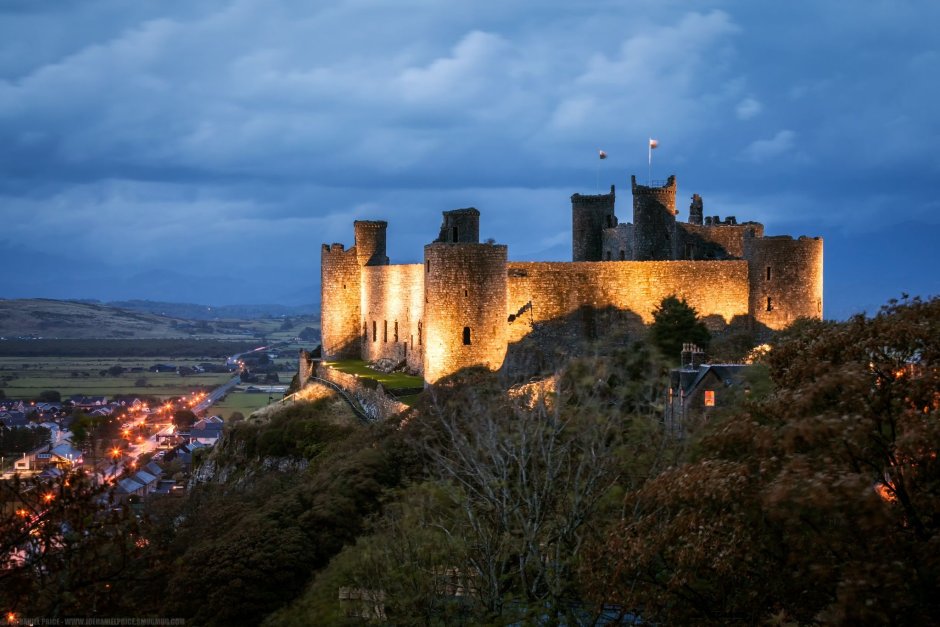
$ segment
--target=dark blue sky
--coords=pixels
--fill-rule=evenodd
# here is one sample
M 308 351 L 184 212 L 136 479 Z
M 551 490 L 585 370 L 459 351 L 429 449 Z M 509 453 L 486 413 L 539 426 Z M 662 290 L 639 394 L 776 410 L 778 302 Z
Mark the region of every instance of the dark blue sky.
M 826 239 L 825 315 L 837 318 L 876 307 L 899 293 L 940 294 L 937 243 L 940 239 L 940 36 L 940 4 L 932 0 L 851 3 L 834 1 L 777 3 L 644 0 L 629 2 L 352 1 L 323 3 L 271 0 L 125 2 L 121 0 L 38 2 L 5 0 L 0 15 L 0 297 L 185 300 L 210 304 L 314 302 L 318 293 L 320 242 L 351 243 L 354 218 L 389 219 L 389 253 L 394 262 L 415 262 L 437 231 L 442 210 L 473 205 L 482 211 L 481 235 L 508 244 L 511 259 L 570 259 L 570 194 L 618 185 L 620 219 L 630 220 L 629 175 L 646 176 L 646 138 L 655 136 L 654 179 L 677 173 L 683 220 L 692 192 L 703 194 L 706 214 L 763 221 L 769 234 L 820 235 Z M 606 149 L 610 159 L 598 163 L 597 149 Z

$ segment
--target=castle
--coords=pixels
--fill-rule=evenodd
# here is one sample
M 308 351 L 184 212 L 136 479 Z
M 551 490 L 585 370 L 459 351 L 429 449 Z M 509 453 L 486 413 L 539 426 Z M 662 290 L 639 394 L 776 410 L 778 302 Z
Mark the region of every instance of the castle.
M 739 222 L 733 217 L 704 216 L 701 196 L 693 195 L 687 223 L 677 221 L 675 176 L 657 184 L 641 185 L 632 177 L 633 223 L 620 224 L 615 213 L 615 193 L 571 196 L 573 262 L 508 262 L 506 245 L 479 242 L 479 212 L 473 208 L 444 212 L 439 237 L 424 247 L 424 264 L 391 265 L 386 254 L 386 221 L 355 221 L 355 246 L 347 250 L 342 244 L 323 245 L 321 253 L 321 327 L 324 359 L 357 358 L 403 364 L 432 383 L 469 365 L 500 368 L 510 344 L 524 338 L 539 323 L 564 318 L 580 311 L 613 308 L 630 311 L 648 324 L 661 299 L 674 294 L 686 299 L 712 327 L 734 323 L 779 330 L 799 317 L 822 317 L 823 241 L 817 237 L 764 236 L 764 226 L 756 222 Z

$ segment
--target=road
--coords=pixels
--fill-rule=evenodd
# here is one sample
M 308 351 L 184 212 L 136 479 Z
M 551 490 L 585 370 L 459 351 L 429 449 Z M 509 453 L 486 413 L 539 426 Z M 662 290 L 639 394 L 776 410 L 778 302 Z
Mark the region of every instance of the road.
M 240 382 L 240 376 L 236 374 L 233 378 L 223 385 L 215 389 L 199 402 L 192 408 L 193 412 L 197 414 L 207 409 L 213 404 L 224 396 Z

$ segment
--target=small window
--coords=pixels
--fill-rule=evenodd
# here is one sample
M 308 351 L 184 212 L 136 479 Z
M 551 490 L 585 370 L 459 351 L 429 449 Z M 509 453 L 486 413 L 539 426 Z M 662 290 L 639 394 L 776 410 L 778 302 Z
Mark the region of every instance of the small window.
M 383 320 L 383 342 L 387 343 L 388 341 L 388 324 L 386 319 L 384 322 Z
M 692 261 L 694 252 L 694 245 L 688 242 L 685 246 L 685 258 Z
M 372 330 L 373 342 L 377 341 L 377 322 L 373 319 Z
M 394 323 L 394 341 L 395 343 L 399 342 L 399 336 L 398 323 L 396 320 Z
M 610 250 L 606 251 L 606 260 L 609 261 L 611 260 L 612 256 L 612 254 Z
M 769 311 L 767 312 L 773 311 L 773 304 L 772 299 L 773 298 L 769 297 L 767 298 L 766 311 Z
M 621 249 L 619 252 L 619 259 L 622 261 L 626 260 L 625 259 L 625 251 Z
M 715 407 L 715 394 L 714 390 L 705 390 L 704 395 L 704 403 L 706 407 Z
M 464 291 L 464 296 L 467 297 L 468 295 L 468 291 L 466 288 Z
M 420 346 L 422 345 L 423 333 L 423 326 L 422 322 L 418 321 L 418 345 Z
M 470 327 L 464 327 L 463 332 L 463 345 L 471 345 L 471 331 Z
M 430 260 L 427 260 L 426 263 L 426 272 L 429 273 L 430 271 Z
M 454 226 L 452 230 L 453 243 L 454 242 L 458 242 L 458 227 Z
M 766 280 L 769 281 L 771 280 L 772 274 L 771 266 L 767 266 L 766 269 Z
M 345 290 L 346 288 L 347 290 L 346 284 L 343 284 L 342 288 Z

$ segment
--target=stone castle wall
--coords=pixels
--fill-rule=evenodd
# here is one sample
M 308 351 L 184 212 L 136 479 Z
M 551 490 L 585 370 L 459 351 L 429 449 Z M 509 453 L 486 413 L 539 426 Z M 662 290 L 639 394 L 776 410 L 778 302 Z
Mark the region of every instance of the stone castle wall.
M 658 260 L 671 260 L 676 258 L 676 244 L 675 240 L 676 222 L 675 197 L 676 193 L 676 181 L 674 176 L 670 176 L 665 185 L 658 187 L 638 185 L 634 175 L 632 181 L 633 198 L 634 260 L 641 261 Z
M 750 306 L 753 317 L 759 323 L 773 329 L 783 329 L 799 317 L 821 318 L 823 309 L 823 238 L 775 236 L 746 240 L 746 253 L 750 266 Z
M 507 247 L 503 245 L 463 243 L 459 244 L 436 243 L 425 246 L 424 283 L 425 306 L 424 311 L 425 332 L 424 373 L 425 380 L 430 383 L 465 367 L 482 366 L 495 370 L 501 366 L 507 348 L 506 297 Z
M 589 195 L 574 194 L 571 198 L 572 208 L 572 248 L 574 261 L 600 261 L 603 257 L 603 243 L 602 230 L 616 226 L 617 222 L 614 211 L 615 201 L 615 189 L 613 185 L 609 194 Z
M 353 375 L 347 374 L 321 364 L 316 368 L 315 375 L 320 378 L 330 381 L 341 387 L 358 402 L 364 413 L 372 420 L 382 420 L 409 410 L 409 406 L 399 401 L 393 396 L 387 393 L 381 385 L 369 386 L 364 381 Z
M 646 324 L 652 322 L 652 312 L 664 297 L 676 294 L 686 299 L 707 322 L 728 324 L 738 316 L 747 316 L 749 299 L 748 265 L 746 261 L 717 261 L 706 264 L 684 261 L 665 261 L 661 262 L 603 262 L 599 263 L 537 262 L 509 262 L 508 267 L 508 314 L 516 314 L 525 308 L 525 313 L 509 325 L 509 342 L 519 341 L 531 328 L 527 321 L 539 322 L 567 317 L 585 306 L 601 309 L 607 307 L 629 310 L 639 316 Z M 531 313 L 526 305 L 531 302 Z
M 411 371 L 420 371 L 423 363 L 423 342 L 421 325 L 424 313 L 424 284 L 423 265 L 418 264 L 403 265 L 369 266 L 362 268 L 361 308 L 362 314 L 362 358 L 371 362 L 386 360 L 395 364 L 405 363 Z
M 763 237 L 764 229 L 762 224 L 754 222 L 743 223 L 739 225 L 713 225 L 705 226 L 679 222 L 677 226 L 677 257 L 684 260 L 733 259 L 743 259 L 745 255 L 744 242 L 746 237 Z
M 321 254 L 321 330 L 322 352 L 324 358 L 357 358 L 360 353 L 360 268 L 355 247 L 345 251 L 342 244 L 322 245 Z
M 604 229 L 602 233 L 602 245 L 603 253 L 602 260 L 608 261 L 615 260 L 633 260 L 633 249 L 634 229 L 632 224 L 626 224 L 617 224 L 616 227 Z

